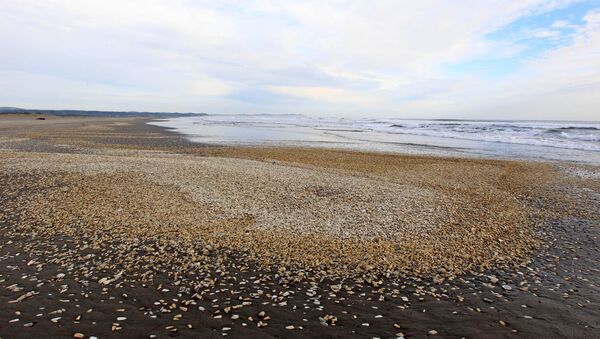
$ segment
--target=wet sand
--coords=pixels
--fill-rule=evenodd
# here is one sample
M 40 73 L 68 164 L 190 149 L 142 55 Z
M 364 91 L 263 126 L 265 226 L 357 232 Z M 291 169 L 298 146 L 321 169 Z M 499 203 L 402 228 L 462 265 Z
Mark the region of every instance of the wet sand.
M 505 337 L 598 337 L 600 322 L 599 186 L 596 166 L 426 157 L 301 148 L 237 148 L 200 146 L 138 118 L 49 118 L 41 121 L 20 117 L 2 117 L 0 121 L 0 235 L 3 239 L 0 251 L 0 337 L 93 337 L 248 337 Z

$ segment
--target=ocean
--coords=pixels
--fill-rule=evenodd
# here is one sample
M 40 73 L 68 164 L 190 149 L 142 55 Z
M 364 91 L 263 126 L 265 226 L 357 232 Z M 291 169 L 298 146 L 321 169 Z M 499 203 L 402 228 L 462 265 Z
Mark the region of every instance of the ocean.
M 183 134 L 191 141 L 207 144 L 235 145 L 331 147 L 356 150 L 451 156 L 461 156 L 512 159 L 521 159 L 578 162 L 600 164 L 600 122 L 549 121 L 438 120 L 316 117 L 292 114 L 260 114 L 256 115 L 218 115 L 179 117 L 151 122 L 151 124 L 166 127 Z

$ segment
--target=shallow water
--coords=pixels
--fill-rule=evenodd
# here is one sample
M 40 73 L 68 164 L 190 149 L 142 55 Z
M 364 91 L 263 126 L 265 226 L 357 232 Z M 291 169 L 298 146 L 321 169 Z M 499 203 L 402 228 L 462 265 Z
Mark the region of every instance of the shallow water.
M 209 144 L 248 145 L 308 146 L 419 154 L 464 156 L 582 162 L 600 164 L 600 122 L 520 121 L 417 120 L 383 119 L 318 118 L 300 115 L 210 115 L 164 119 L 150 124 L 171 128 L 180 133 L 187 135 L 191 141 Z

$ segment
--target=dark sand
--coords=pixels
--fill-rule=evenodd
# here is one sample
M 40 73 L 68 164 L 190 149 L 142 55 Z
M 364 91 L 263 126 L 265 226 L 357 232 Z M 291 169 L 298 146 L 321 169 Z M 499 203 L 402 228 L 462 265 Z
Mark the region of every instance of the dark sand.
M 106 243 L 98 247 L 85 246 L 87 240 L 72 234 L 39 234 L 21 226 L 29 217 L 17 202 L 20 198 L 47 194 L 38 173 L 7 174 L 1 171 L 0 179 L 0 338 L 71 337 L 76 333 L 99 337 L 221 337 L 225 335 L 233 337 L 387 337 L 494 338 L 502 337 L 583 338 L 600 338 L 600 258 L 599 193 L 597 180 L 572 181 L 583 186 L 556 186 L 557 197 L 523 196 L 523 203 L 542 205 L 545 211 L 557 211 L 544 218 L 538 230 L 543 244 L 516 265 L 463 274 L 443 282 L 429 275 L 420 278 L 415 275 L 362 282 L 342 282 L 353 287 L 351 291 L 334 291 L 331 286 L 341 281 L 305 279 L 296 281 L 283 278 L 276 269 L 259 268 L 241 254 L 221 249 L 210 251 L 196 259 L 207 264 L 198 274 L 188 272 L 174 280 L 172 273 L 179 266 L 155 260 L 156 273 L 150 283 L 127 273 L 127 265 L 145 266 L 151 255 L 146 247 Z M 0 148 L 21 152 L 92 154 L 135 150 L 190 154 L 198 156 L 222 156 L 282 162 L 290 165 L 334 169 L 348 169 L 364 175 L 388 175 L 397 162 L 420 162 L 424 159 L 321 150 L 241 149 L 220 148 L 191 144 L 179 136 L 157 127 L 144 124 L 144 119 L 49 118 L 45 121 L 0 117 Z M 190 282 L 207 281 L 194 292 L 183 288 Z M 335 326 L 321 324 L 326 314 L 336 316 Z M 100 283 L 100 278 L 117 276 L 122 271 L 126 272 L 107 284 Z M 4 158 L 7 151 L 0 151 L 0 161 Z M 434 165 L 439 160 L 425 159 Z M 257 327 L 259 320 L 268 326 Z M 240 308 L 228 308 L 250 302 Z

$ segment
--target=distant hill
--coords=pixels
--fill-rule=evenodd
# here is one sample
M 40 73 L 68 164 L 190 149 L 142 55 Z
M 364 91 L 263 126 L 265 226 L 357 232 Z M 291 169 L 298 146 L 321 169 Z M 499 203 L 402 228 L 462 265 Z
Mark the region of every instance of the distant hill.
M 26 109 L 14 107 L 0 107 L 0 114 L 18 113 L 21 114 L 44 114 L 60 116 L 95 116 L 118 117 L 134 117 L 138 116 L 145 117 L 163 117 L 186 116 L 202 116 L 209 115 L 206 113 L 195 113 L 191 112 L 187 113 L 173 112 L 145 112 L 127 111 L 129 112 L 121 111 L 106 111 L 84 110 L 57 110 L 35 109 Z

